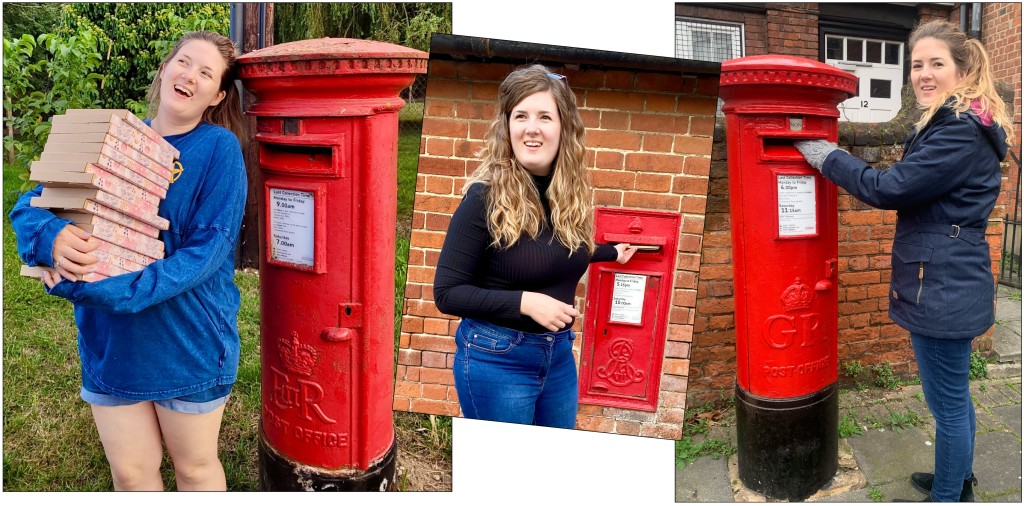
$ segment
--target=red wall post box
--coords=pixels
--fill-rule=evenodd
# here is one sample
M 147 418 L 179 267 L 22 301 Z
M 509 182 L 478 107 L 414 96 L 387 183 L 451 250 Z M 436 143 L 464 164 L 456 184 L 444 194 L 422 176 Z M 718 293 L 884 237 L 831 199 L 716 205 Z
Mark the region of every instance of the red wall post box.
M 262 398 L 260 452 L 261 487 L 267 490 L 383 490 L 393 488 L 397 450 L 392 419 L 394 332 L 394 272 L 397 177 L 398 110 L 405 104 L 398 94 L 426 69 L 427 53 L 395 45 L 361 40 L 327 38 L 280 44 L 240 56 L 240 78 L 257 99 L 247 113 L 256 116 L 262 198 L 260 203 L 261 379 Z
M 737 427 L 739 476 L 746 486 L 770 497 L 801 501 L 832 479 L 838 467 L 837 328 L 837 188 L 812 168 L 792 144 L 797 139 L 837 139 L 838 104 L 856 93 L 856 77 L 819 62 L 790 56 L 763 55 L 724 61 L 719 87 L 726 123 L 734 277 L 737 367 Z
M 671 299 L 681 215 L 673 213 L 614 208 L 596 208 L 595 213 L 595 232 L 597 241 L 607 243 L 627 243 L 641 247 L 628 264 L 599 263 L 592 265 L 588 277 L 585 311 L 586 317 L 580 361 L 579 403 L 655 412 L 657 407 L 668 317 L 669 303 Z

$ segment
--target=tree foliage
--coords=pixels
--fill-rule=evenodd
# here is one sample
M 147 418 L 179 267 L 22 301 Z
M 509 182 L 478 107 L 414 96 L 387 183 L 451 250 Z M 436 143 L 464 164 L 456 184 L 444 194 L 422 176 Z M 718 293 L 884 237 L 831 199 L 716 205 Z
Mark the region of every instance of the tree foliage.
M 227 4 L 78 3 L 61 6 L 57 23 L 46 26 L 19 21 L 13 33 L 28 29 L 43 30 L 39 33 L 23 33 L 19 37 L 3 40 L 4 116 L 4 147 L 8 163 L 16 163 L 27 173 L 27 165 L 39 157 L 50 128 L 50 118 L 70 108 L 127 108 L 140 115 L 146 115 L 146 91 L 163 56 L 184 33 L 202 28 L 227 34 L 229 30 L 229 8 Z M 9 4 L 4 4 L 4 13 L 8 14 Z
M 28 34 L 34 36 L 52 31 L 60 18 L 61 5 L 56 3 L 20 3 L 5 2 L 2 7 L 3 17 L 2 23 L 4 36 L 12 40 L 20 39 L 22 35 Z
M 428 51 L 431 32 L 451 33 L 452 7 L 450 3 L 275 3 L 274 8 L 275 29 L 274 38 L 276 43 L 324 37 L 340 37 L 384 41 Z
M 134 3 L 76 3 L 65 6 L 62 26 L 57 33 L 76 33 L 83 29 L 90 29 L 102 34 L 101 44 L 105 56 L 98 71 L 109 78 L 104 81 L 100 106 L 106 108 L 129 108 L 139 114 L 145 114 L 145 95 L 163 57 L 184 33 L 204 29 L 228 35 L 230 27 L 229 4 L 193 3 Z

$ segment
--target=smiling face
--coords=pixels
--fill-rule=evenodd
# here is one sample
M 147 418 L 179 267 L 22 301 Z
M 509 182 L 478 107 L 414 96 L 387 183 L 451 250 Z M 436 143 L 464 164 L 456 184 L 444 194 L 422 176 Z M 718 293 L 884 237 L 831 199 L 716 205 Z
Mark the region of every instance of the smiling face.
M 922 106 L 929 106 L 937 98 L 945 92 L 954 88 L 959 82 L 963 75 L 957 69 L 948 45 L 944 42 L 933 37 L 924 37 L 913 46 L 911 57 L 911 80 L 916 99 Z
M 225 98 L 225 92 L 220 90 L 222 78 L 226 70 L 227 64 L 215 45 L 204 40 L 189 40 L 182 45 L 175 55 L 164 64 L 160 72 L 160 102 L 157 115 L 164 121 L 172 121 L 179 124 L 197 124 L 207 109 L 220 103 Z
M 547 91 L 542 91 L 531 94 L 514 106 L 509 114 L 509 133 L 514 157 L 530 173 L 539 176 L 551 174 L 554 160 L 558 153 L 560 142 L 561 123 L 556 103 L 551 93 Z

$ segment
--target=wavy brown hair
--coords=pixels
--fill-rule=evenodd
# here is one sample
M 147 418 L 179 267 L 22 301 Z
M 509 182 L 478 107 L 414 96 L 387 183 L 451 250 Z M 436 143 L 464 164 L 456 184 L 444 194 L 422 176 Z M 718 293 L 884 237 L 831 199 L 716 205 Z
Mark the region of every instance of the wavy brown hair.
M 165 66 L 173 59 L 184 44 L 193 40 L 201 40 L 213 44 L 225 61 L 226 67 L 221 79 L 219 90 L 225 92 L 225 97 L 217 105 L 209 107 L 203 113 L 202 120 L 231 130 L 243 145 L 248 141 L 247 124 L 243 115 L 239 91 L 235 84 L 237 77 L 237 51 L 231 39 L 218 33 L 207 31 L 196 31 L 185 34 L 175 45 L 163 60 L 149 88 L 147 96 L 150 117 L 154 116 L 159 106 L 160 101 L 161 73 Z
M 483 163 L 467 180 L 463 193 L 473 184 L 479 182 L 489 186 L 487 197 L 487 221 L 493 247 L 500 249 L 512 247 L 523 235 L 536 238 L 546 224 L 541 198 L 530 174 L 513 156 L 508 122 L 513 108 L 529 96 L 539 92 L 550 92 L 556 104 L 561 125 L 559 148 L 553 163 L 552 181 L 545 195 L 550 204 L 552 235 L 573 254 L 582 244 L 590 254 L 594 253 L 592 192 L 585 164 L 584 127 L 576 105 L 576 98 L 566 82 L 553 75 L 547 67 L 537 64 L 517 69 L 509 74 L 499 87 L 499 107 L 487 133 L 480 154 Z
M 936 99 L 933 103 L 926 107 L 922 106 L 922 115 L 915 125 L 919 131 L 929 122 L 939 108 L 945 105 L 950 105 L 958 116 L 969 109 L 973 100 L 978 100 L 983 110 L 991 114 L 993 120 L 1006 132 L 1008 144 L 1012 144 L 1014 137 L 1011 119 L 1008 114 L 1005 104 L 996 91 L 992 77 L 988 55 L 982 43 L 975 39 L 969 39 L 966 34 L 955 25 L 942 19 L 936 19 L 918 25 L 912 32 L 907 43 L 911 51 L 918 42 L 926 38 L 935 38 L 948 46 L 958 74 L 962 76 L 959 83 Z

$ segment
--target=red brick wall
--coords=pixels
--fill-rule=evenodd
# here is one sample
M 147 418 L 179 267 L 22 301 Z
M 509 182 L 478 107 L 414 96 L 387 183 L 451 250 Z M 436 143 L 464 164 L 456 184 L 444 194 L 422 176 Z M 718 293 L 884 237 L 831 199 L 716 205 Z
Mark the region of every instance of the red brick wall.
M 808 58 L 814 60 L 818 59 L 818 12 L 816 3 L 769 3 L 766 10 L 767 32 L 767 53 L 783 54 Z
M 679 212 L 683 216 L 657 412 L 653 413 L 581 404 L 576 424 L 579 429 L 677 439 L 681 436 L 697 279 L 718 84 L 717 75 L 701 79 L 653 72 L 622 70 L 587 70 L 553 67 L 554 71 L 566 75 L 578 99 L 587 134 L 587 164 L 591 171 L 596 205 Z M 400 338 L 394 409 L 458 416 L 459 410 L 451 369 L 455 348 L 453 336 L 459 320 L 438 312 L 433 302 L 431 280 L 450 216 L 460 201 L 459 192 L 467 177 L 480 163 L 474 156 L 495 110 L 498 84 L 515 67 L 511 65 L 431 60 L 430 65 L 413 220 L 405 307 Z M 577 290 L 576 308 L 583 309 L 586 275 Z M 575 331 L 581 332 L 586 314 L 576 320 Z
M 982 39 L 988 51 L 994 77 L 997 82 L 1005 83 L 1013 89 L 1014 95 L 1012 103 L 1014 129 L 1016 140 L 1011 149 L 1019 155 L 1021 151 L 1021 130 L 1022 90 L 1021 85 L 1022 69 L 1021 65 L 1022 29 L 1021 19 L 1023 7 L 1018 3 L 982 4 Z M 1000 199 L 999 206 L 993 213 L 993 217 L 1003 218 L 1008 213 L 1013 214 L 1012 204 L 1020 191 L 1020 172 L 1017 165 L 1011 161 L 1007 163 L 1003 174 L 1008 178 L 1005 185 L 1007 190 Z M 1017 216 L 1021 216 L 1021 211 L 1019 206 Z

